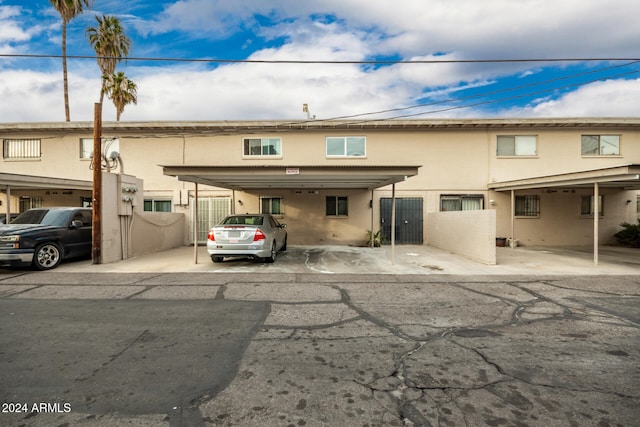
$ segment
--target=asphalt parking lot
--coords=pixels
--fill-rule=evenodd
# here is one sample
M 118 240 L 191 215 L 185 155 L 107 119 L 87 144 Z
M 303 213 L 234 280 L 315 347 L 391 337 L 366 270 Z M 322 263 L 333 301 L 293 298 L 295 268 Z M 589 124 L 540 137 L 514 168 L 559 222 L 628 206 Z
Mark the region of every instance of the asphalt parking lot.
M 376 262 L 339 253 L 314 257 L 307 248 L 295 248 L 271 265 L 239 260 L 214 265 L 206 256 L 194 264 L 192 248 L 179 248 L 154 259 L 143 257 L 120 263 L 116 267 L 140 271 L 104 271 L 117 265 L 92 266 L 89 262 L 68 263 L 51 272 L 12 271 L 0 273 L 0 393 L 3 402 L 58 403 L 61 411 L 0 413 L 0 425 L 59 426 L 432 426 L 440 425 L 517 426 L 636 426 L 640 399 L 640 276 L 634 264 L 616 256 L 617 261 L 589 267 L 589 254 L 539 251 L 541 257 L 527 256 L 531 250 L 507 253 L 520 263 L 517 267 L 475 266 L 492 274 L 459 274 L 469 267 L 456 258 L 405 247 L 404 261 L 383 261 L 374 249 Z M 568 267 L 587 269 L 585 274 L 557 273 L 565 256 L 573 257 Z M 288 256 L 300 270 L 282 273 L 279 269 L 287 265 Z M 547 256 L 558 263 L 539 265 Z M 356 265 L 349 274 L 338 271 Z

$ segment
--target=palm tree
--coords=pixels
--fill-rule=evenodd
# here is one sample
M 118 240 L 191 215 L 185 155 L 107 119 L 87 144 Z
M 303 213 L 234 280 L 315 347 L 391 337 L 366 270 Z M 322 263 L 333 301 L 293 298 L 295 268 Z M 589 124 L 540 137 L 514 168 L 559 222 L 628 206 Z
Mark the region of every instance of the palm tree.
M 62 49 L 63 71 L 64 94 L 65 112 L 66 121 L 70 122 L 70 115 L 68 89 L 68 82 L 67 63 L 66 59 L 67 55 L 66 50 L 67 23 L 76 16 L 82 13 L 84 7 L 90 8 L 92 0 L 49 0 L 53 6 L 60 14 L 62 21 Z
M 137 105 L 137 87 L 135 83 L 126 77 L 124 72 L 118 72 L 117 74 L 113 74 L 103 77 L 107 81 L 103 82 L 104 91 L 113 102 L 116 109 L 117 117 L 117 121 L 119 121 L 121 115 L 124 110 L 125 106 L 132 103 Z
M 118 18 L 114 16 L 103 16 L 101 17 L 95 16 L 98 23 L 98 27 L 91 27 L 86 30 L 90 43 L 96 52 L 98 65 L 101 70 L 103 76 L 102 85 L 100 96 L 100 103 L 102 103 L 108 77 L 114 74 L 118 62 L 127 57 L 131 46 L 131 41 L 125 34 Z

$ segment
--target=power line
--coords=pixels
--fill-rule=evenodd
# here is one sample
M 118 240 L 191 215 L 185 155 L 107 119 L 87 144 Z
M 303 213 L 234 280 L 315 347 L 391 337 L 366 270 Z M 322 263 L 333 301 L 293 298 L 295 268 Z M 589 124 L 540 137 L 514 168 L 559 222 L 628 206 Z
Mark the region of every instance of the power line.
M 640 62 L 639 60 L 626 63 L 587 71 L 570 75 L 557 77 L 539 82 L 504 88 L 478 94 L 454 98 L 449 98 L 444 100 L 418 104 L 408 106 L 389 109 L 372 112 L 362 113 L 335 117 L 330 120 L 336 120 L 347 119 L 370 115 L 374 115 L 401 111 L 431 106 L 484 97 L 501 93 L 510 92 L 530 87 L 540 86 L 551 83 L 603 72 L 636 64 Z M 607 78 L 618 77 L 623 75 L 637 73 L 638 71 L 631 72 L 605 77 L 584 82 L 583 84 L 592 83 Z M 572 85 L 560 86 L 560 88 L 567 87 Z M 555 88 L 552 90 L 558 90 L 559 88 Z M 456 107 L 459 108 L 467 108 L 465 107 Z M 532 93 L 537 95 L 537 92 Z M 528 95 L 521 95 L 523 97 Z M 507 100 L 511 98 L 504 98 Z
M 396 116 L 387 118 L 388 119 L 395 119 L 413 117 L 461 109 L 496 103 L 538 95 L 545 93 L 553 92 L 564 89 L 583 86 L 589 84 L 604 80 L 604 78 L 600 78 L 578 83 L 574 83 L 527 93 L 523 94 L 515 95 L 509 97 L 489 100 L 463 105 L 416 113 Z M 640 73 L 640 70 L 635 70 L 621 73 L 615 75 L 605 77 L 608 79 L 621 77 Z M 353 124 L 368 123 L 366 122 L 374 121 L 373 119 L 354 122 Z
M 415 60 L 303 60 L 279 60 L 257 59 L 229 59 L 195 58 L 145 57 L 128 57 L 123 59 L 130 61 L 182 62 L 229 63 L 272 64 L 302 64 L 375 65 L 416 64 L 441 64 L 464 63 L 541 63 L 564 62 L 606 62 L 629 61 L 640 61 L 640 58 L 626 57 L 569 58 L 518 58 L 474 59 L 437 59 Z M 0 54 L 0 57 L 11 58 L 44 59 L 62 59 L 63 55 L 51 54 L 13 54 Z M 118 59 L 113 57 L 84 55 L 67 55 L 66 59 Z

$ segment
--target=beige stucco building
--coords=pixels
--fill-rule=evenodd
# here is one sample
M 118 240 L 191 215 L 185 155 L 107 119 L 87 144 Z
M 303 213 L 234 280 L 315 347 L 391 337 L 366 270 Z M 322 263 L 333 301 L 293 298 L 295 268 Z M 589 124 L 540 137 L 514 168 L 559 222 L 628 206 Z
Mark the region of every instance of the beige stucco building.
M 124 172 L 144 180 L 144 210 L 167 211 L 186 214 L 184 243 L 193 241 L 194 198 L 198 192 L 199 240 L 205 240 L 208 227 L 228 213 L 269 211 L 287 224 L 291 244 L 367 244 L 367 230 L 381 230 L 387 242 L 391 236 L 391 199 L 395 200 L 395 239 L 397 243 L 432 244 L 441 225 L 449 232 L 445 240 L 464 243 L 482 211 L 489 211 L 489 231 L 481 239 L 504 237 L 517 239 L 521 245 L 587 245 L 593 242 L 612 243 L 622 221 L 635 222 L 638 217 L 640 181 L 640 118 L 610 119 L 591 118 L 585 119 L 494 119 L 339 121 L 146 122 L 104 122 L 103 135 L 110 145 L 107 154 L 117 150 L 121 161 L 113 173 Z M 3 156 L 0 160 L 0 212 L 18 212 L 33 206 L 78 205 L 91 203 L 91 150 L 94 124 L 88 122 L 63 123 L 0 123 Z M 441 212 L 466 211 L 466 216 L 442 218 Z M 599 215 L 594 216 L 594 200 L 599 200 Z

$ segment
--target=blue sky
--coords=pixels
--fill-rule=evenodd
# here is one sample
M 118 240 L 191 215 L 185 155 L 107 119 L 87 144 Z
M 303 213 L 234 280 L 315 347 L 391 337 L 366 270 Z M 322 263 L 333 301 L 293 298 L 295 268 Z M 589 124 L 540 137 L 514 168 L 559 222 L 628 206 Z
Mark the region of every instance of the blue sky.
M 640 110 L 640 61 L 640 29 L 636 21 L 640 13 L 638 0 L 371 0 L 183 0 L 179 1 L 117 0 L 94 0 L 92 8 L 70 22 L 68 29 L 68 56 L 93 56 L 84 29 L 96 25 L 95 15 L 117 15 L 132 41 L 131 59 L 117 67 L 138 85 L 138 104 L 126 107 L 121 121 L 186 120 L 238 120 L 307 119 L 301 105 L 308 103 L 310 114 L 319 119 L 355 116 L 360 121 L 381 118 L 582 117 L 637 117 Z M 62 67 L 60 58 L 26 58 L 19 55 L 61 55 L 61 19 L 48 0 L 0 0 L 0 122 L 64 121 Z M 95 59 L 69 58 L 71 121 L 93 121 L 93 105 L 99 98 L 100 74 Z M 518 62 L 450 62 L 495 59 L 576 59 L 593 59 L 586 61 Z M 104 120 L 115 120 L 115 107 L 105 101 Z M 237 60 L 250 62 L 209 62 L 204 60 Z M 594 60 L 603 58 L 622 58 L 626 60 Z

